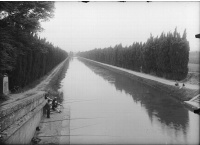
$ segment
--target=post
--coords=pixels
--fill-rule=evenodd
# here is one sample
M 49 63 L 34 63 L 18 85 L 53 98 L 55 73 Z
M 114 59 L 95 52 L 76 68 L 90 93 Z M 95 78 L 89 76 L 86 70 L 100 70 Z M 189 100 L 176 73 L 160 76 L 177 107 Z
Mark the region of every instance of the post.
M 3 94 L 3 75 L 0 74 L 0 96 L 4 95 Z
M 7 74 L 4 74 L 3 83 L 3 93 L 4 95 L 8 95 L 9 93 L 9 87 L 8 78 Z

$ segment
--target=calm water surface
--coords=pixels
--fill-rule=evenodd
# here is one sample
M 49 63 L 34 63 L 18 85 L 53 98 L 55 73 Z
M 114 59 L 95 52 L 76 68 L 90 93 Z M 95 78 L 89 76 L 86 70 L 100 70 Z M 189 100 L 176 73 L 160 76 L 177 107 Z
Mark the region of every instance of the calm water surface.
M 74 58 L 70 62 L 66 76 L 62 82 L 64 97 L 63 105 L 70 107 L 70 143 L 73 144 L 131 144 L 153 144 L 157 143 L 162 144 L 199 144 L 199 116 L 188 110 L 180 103 L 169 96 L 145 85 L 134 81 L 124 76 L 86 62 L 79 61 L 78 59 Z

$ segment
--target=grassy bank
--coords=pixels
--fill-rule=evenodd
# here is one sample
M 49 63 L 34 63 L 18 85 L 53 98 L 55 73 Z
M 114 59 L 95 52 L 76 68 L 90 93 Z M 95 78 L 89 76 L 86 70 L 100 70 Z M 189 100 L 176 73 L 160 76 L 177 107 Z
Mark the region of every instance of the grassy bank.
M 50 93 L 50 98 L 52 98 L 56 96 L 58 98 L 58 102 L 62 102 L 63 100 L 63 92 L 59 92 L 58 90 L 61 86 L 61 82 L 63 78 L 64 79 L 66 73 L 69 65 L 69 60 L 67 60 L 65 64 L 63 66 L 57 73 L 50 81 L 45 87 L 44 90 L 45 91 Z

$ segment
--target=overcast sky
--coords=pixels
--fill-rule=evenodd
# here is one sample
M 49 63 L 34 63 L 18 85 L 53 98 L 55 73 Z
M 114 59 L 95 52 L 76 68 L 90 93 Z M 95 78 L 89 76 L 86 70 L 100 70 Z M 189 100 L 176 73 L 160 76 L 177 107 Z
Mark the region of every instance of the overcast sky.
M 103 48 L 111 46 L 113 47 L 117 44 L 121 44 L 124 46 L 128 46 L 135 42 L 146 42 L 150 35 L 150 32 L 155 37 L 163 32 L 167 33 L 169 31 L 173 32 L 176 26 L 178 31 L 182 35 L 185 28 L 187 29 L 187 38 L 190 44 L 190 50 L 193 51 L 199 50 L 200 46 L 200 39 L 195 38 L 195 35 L 200 33 L 200 2 L 153 2 L 149 3 L 145 2 L 127 2 L 123 3 L 117 2 L 91 2 L 87 3 L 77 2 L 55 2 L 55 17 L 46 22 L 42 23 L 42 26 L 45 30 L 39 35 L 42 37 L 46 37 L 48 41 L 61 48 L 67 51 L 74 51 L 72 52 L 90 50 L 96 48 Z

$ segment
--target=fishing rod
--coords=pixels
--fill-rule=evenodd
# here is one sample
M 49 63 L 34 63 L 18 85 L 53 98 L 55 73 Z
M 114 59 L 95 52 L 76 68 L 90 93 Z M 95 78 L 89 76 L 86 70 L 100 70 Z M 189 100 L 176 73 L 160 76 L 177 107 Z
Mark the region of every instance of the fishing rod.
M 54 100 L 50 98 L 46 96 L 45 95 L 45 99 L 47 99 L 51 101 L 52 101 Z M 61 103 L 57 102 L 58 105 L 63 106 Z

